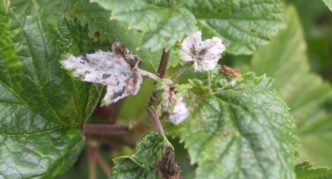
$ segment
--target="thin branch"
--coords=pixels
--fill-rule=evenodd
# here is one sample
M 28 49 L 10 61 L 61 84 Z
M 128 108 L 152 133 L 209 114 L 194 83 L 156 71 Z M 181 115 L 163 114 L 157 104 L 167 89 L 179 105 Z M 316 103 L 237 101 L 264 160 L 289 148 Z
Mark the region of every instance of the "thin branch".
M 170 51 L 166 49 L 163 49 L 163 51 L 160 62 L 157 73 L 158 73 L 160 78 L 163 78 L 165 76 L 167 68 L 167 64 L 169 59 Z
M 97 124 L 83 124 L 83 127 L 82 127 L 84 135 L 97 134 L 114 135 L 124 134 L 128 134 L 129 132 L 129 130 L 128 126 L 124 125 L 117 125 Z
M 188 62 L 184 64 L 184 65 L 177 69 L 173 75 L 174 78 L 178 78 L 180 76 L 186 71 L 190 68 L 192 67 L 193 63 L 194 62 Z
M 97 178 L 96 169 L 96 162 L 94 158 L 94 150 L 92 146 L 88 145 L 88 174 L 89 172 L 88 177 L 89 175 L 88 179 L 95 179 Z
M 99 152 L 96 146 L 93 145 L 93 144 L 94 143 L 90 144 L 88 146 L 89 166 L 89 171 L 91 168 L 92 173 L 90 177 L 92 178 L 97 175 L 95 173 L 96 171 L 96 161 L 98 165 L 99 165 L 106 176 L 109 177 L 111 176 L 110 166 L 107 163 L 102 157 Z M 95 166 L 90 165 L 90 163 L 94 165 Z
M 108 164 L 102 157 L 98 151 L 96 151 L 95 155 L 95 159 L 98 164 L 101 168 L 106 176 L 109 178 L 111 176 L 111 172 L 110 167 Z
M 160 79 L 158 76 L 152 73 L 145 70 L 139 69 L 138 69 L 140 74 L 143 76 L 145 76 L 155 81 L 159 81 Z
M 158 116 L 154 110 L 153 111 L 151 107 L 148 107 L 147 109 L 150 115 L 156 129 L 161 136 L 165 136 L 164 130 L 162 126 L 161 121 L 160 121 Z
M 152 108 L 151 106 L 155 104 L 156 102 L 154 96 L 155 96 L 155 92 L 153 92 L 150 97 L 149 105 L 147 109 L 149 113 L 153 123 L 156 129 L 160 135 L 165 136 L 164 130 L 162 126 L 161 122 L 158 115 L 157 114 Z M 168 50 L 164 49 L 161 57 L 159 66 L 157 72 L 158 73 L 160 78 L 162 78 L 165 76 L 167 68 L 167 64 L 169 59 L 170 52 Z

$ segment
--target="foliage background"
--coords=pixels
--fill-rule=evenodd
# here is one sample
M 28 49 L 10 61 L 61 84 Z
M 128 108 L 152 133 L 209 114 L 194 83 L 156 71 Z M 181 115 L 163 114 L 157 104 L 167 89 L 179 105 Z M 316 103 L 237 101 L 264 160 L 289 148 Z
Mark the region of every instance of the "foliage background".
M 259 74 L 267 74 L 275 78 L 282 96 L 290 107 L 297 124 L 297 132 L 301 142 L 298 163 L 308 160 L 315 166 L 324 167 L 332 167 L 332 88 L 330 84 L 332 80 L 332 23 L 331 2 L 327 0 L 320 1 L 304 0 L 288 0 L 287 3 L 292 5 L 296 8 L 288 8 L 286 15 L 288 27 L 280 31 L 268 44 L 258 48 L 256 53 L 252 55 L 237 55 L 236 49 L 240 49 L 241 54 L 249 54 L 264 42 L 253 39 L 253 45 L 234 46 L 231 40 L 229 53 L 224 56 L 221 62 L 237 69 L 244 73 L 251 70 Z M 44 41 L 46 48 L 56 40 L 57 47 L 45 55 L 50 59 L 59 59 L 61 49 L 77 55 L 80 51 L 93 52 L 95 48 L 108 49 L 109 42 L 105 42 L 105 37 L 126 43 L 131 49 L 142 44 L 151 48 L 161 44 L 154 43 L 152 34 L 143 36 L 127 29 L 123 29 L 121 22 L 113 21 L 109 24 L 104 25 L 110 15 L 95 5 L 86 6 L 86 0 L 77 0 L 83 3 L 71 3 L 74 1 L 41 1 L 40 5 L 43 9 L 43 13 L 40 17 L 26 20 L 31 24 L 27 30 L 33 32 L 33 38 L 37 39 L 43 28 L 49 27 L 42 23 L 44 19 L 60 27 L 52 31 L 64 39 L 56 39 L 50 34 L 43 34 L 52 42 Z M 145 81 L 138 96 L 133 96 L 126 99 L 108 109 L 97 108 L 92 115 L 92 123 L 114 123 L 127 124 L 135 129 L 131 135 L 116 135 L 111 137 L 103 136 L 88 136 L 87 145 L 72 168 L 57 178 L 89 178 L 89 157 L 92 153 L 88 146 L 94 146 L 96 141 L 99 143 L 98 149 L 105 160 L 112 166 L 112 158 L 119 156 L 135 153 L 134 147 L 138 139 L 142 138 L 146 131 L 152 128 L 148 120 L 137 120 L 147 118 L 147 114 L 143 112 L 146 108 L 145 104 L 152 90 L 153 82 Z M 90 108 L 95 105 L 91 96 L 87 95 L 89 91 L 94 90 L 97 96 L 100 92 L 94 85 L 83 85 L 83 91 L 76 90 L 81 84 L 62 76 L 71 94 L 60 94 L 65 96 L 73 94 L 77 96 L 85 96 L 81 99 L 86 106 L 78 106 L 74 109 L 68 108 L 60 102 L 54 105 L 61 109 L 61 115 L 65 116 L 71 113 L 76 119 L 68 126 L 57 125 L 61 122 L 56 115 L 49 111 L 52 105 L 40 107 L 49 121 L 54 122 L 56 130 L 72 133 L 70 129 L 76 125 L 77 120 L 86 120 L 91 113 Z M 186 178 L 193 178 L 196 165 L 190 165 L 188 152 L 178 138 L 169 137 L 176 150 L 176 157 Z M 158 64 L 159 52 L 151 53 L 143 49 L 135 49 L 139 55 L 147 61 L 144 65 L 145 69 L 155 70 Z M 36 10 L 22 0 L 11 1 L 18 15 L 14 17 L 20 19 L 26 14 L 34 14 Z M 194 28 L 190 22 L 191 15 L 181 16 L 180 22 L 189 22 L 183 26 L 176 27 L 184 31 L 190 31 Z M 295 168 L 303 174 L 310 168 L 310 164 L 302 163 Z M 59 25 L 57 19 L 63 15 L 67 17 L 76 17 L 78 21 L 72 22 L 64 20 Z M 179 62 L 175 53 L 171 53 L 170 70 Z M 59 71 L 56 70 L 49 72 L 39 72 L 39 83 L 43 83 L 43 77 Z M 97 178 L 106 178 L 101 168 L 97 167 Z M 48 93 L 50 89 L 39 89 L 32 83 L 31 89 Z M 51 151 L 57 155 L 61 155 L 61 146 Z M 256 32 L 259 34 L 268 35 L 274 31 L 274 27 L 267 32 Z M 37 103 L 47 103 L 48 99 L 38 98 Z M 166 46 L 176 44 L 172 41 L 161 43 Z M 36 56 L 38 63 L 43 64 L 42 57 Z M 21 90 L 20 84 L 14 84 L 14 89 Z M 186 10 L 181 9 L 178 13 L 187 14 Z M 81 148 L 84 142 L 79 142 L 77 148 Z M 137 24 L 138 28 L 142 28 L 146 24 Z M 28 98 L 30 94 L 22 93 L 22 96 Z M 66 139 L 58 144 L 60 146 L 66 143 Z M 35 105 L 31 108 L 39 110 L 39 106 Z M 298 174 L 298 178 L 310 176 Z M 156 27 L 150 27 L 150 31 L 154 32 Z M 54 86 L 54 95 L 59 87 Z M 61 163 L 58 165 L 69 165 L 72 163 Z M 40 44 L 26 44 L 32 47 Z M 51 176 L 59 171 L 49 172 Z M 178 38 L 182 38 L 184 34 L 178 34 Z M 4 55 L 15 56 L 16 51 L 11 54 Z M 51 60 L 46 64 L 51 64 L 55 61 Z M 167 123 L 164 126 L 171 131 Z M 88 11 L 96 13 L 84 14 Z M 280 19 L 274 19 L 278 24 Z M 111 112 L 105 115 L 105 110 Z M 161 19 L 154 19 L 157 23 Z M 228 38 L 235 38 L 231 34 Z M 45 141 L 52 140 L 45 137 Z M 18 24 L 10 24 L 14 27 Z M 189 77 L 193 74 L 185 74 Z M 31 65 L 28 58 L 27 63 Z M 101 35 L 96 34 L 97 30 Z M 85 26 L 86 22 L 90 26 Z M 77 132 L 72 136 L 77 136 Z M 56 136 L 56 132 L 51 134 Z M 130 24 L 131 20 L 126 21 Z M 27 73 L 31 72 L 27 69 Z

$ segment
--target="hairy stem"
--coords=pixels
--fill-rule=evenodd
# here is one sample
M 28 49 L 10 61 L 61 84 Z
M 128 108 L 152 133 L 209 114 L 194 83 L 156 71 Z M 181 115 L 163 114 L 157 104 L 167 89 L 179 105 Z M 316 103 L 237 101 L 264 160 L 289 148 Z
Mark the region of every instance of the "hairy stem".
M 117 125 L 97 124 L 83 124 L 82 130 L 85 135 L 96 134 L 112 135 L 127 134 L 129 133 L 129 129 L 128 126 L 124 125 Z

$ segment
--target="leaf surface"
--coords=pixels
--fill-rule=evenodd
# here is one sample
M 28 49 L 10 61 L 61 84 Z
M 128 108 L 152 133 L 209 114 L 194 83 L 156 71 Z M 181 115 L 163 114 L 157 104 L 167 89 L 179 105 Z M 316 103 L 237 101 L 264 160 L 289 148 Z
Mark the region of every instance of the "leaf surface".
M 73 38 L 67 38 L 64 29 L 68 28 L 65 24 L 61 25 L 62 37 L 55 35 L 60 33 L 59 29 L 49 25 L 39 16 L 26 16 L 14 15 L 10 9 L 4 10 L 2 0 L 0 6 L 0 112 L 0 178 L 52 178 L 63 172 L 73 164 L 84 145 L 84 140 L 81 136 L 78 124 L 88 119 L 97 101 L 101 91 L 95 86 L 74 81 L 60 69 L 59 61 L 64 49 L 61 40 L 66 40 L 67 49 L 77 53 L 79 49 L 78 44 Z
M 114 159 L 115 165 L 112 170 L 112 178 L 118 179 L 133 178 L 145 178 L 154 179 L 160 178 L 157 173 L 157 169 L 158 163 L 163 157 L 166 151 L 166 147 L 170 147 L 166 140 L 161 136 L 155 133 L 151 133 L 144 137 L 138 144 L 136 148 L 136 153 L 130 156 L 125 156 Z
M 270 44 L 259 50 L 252 60 L 252 69 L 259 74 L 267 73 L 266 74 L 275 78 L 278 85 L 279 85 L 281 94 L 291 108 L 291 112 L 296 121 L 298 133 L 302 144 L 300 151 L 300 155 L 301 159 L 308 160 L 316 165 L 323 166 L 332 166 L 332 154 L 331 150 L 332 146 L 332 115 L 331 110 L 326 106 L 332 102 L 332 89 L 330 85 L 322 80 L 318 75 L 311 72 L 306 54 L 306 44 L 296 11 L 293 7 L 288 9 L 287 15 L 288 19 L 288 28 L 275 37 Z
M 296 166 L 296 171 L 297 179 L 327 179 L 332 178 L 332 170 L 327 168 L 315 168 L 308 162 L 304 162 L 297 165 Z
M 328 7 L 332 12 L 332 0 L 323 0 L 323 2 L 327 5 L 325 6 L 329 6 Z
M 226 78 L 219 75 L 212 78 L 214 85 L 209 89 L 207 84 L 200 82 L 193 83 L 193 89 L 188 91 L 187 104 L 192 113 L 189 117 L 177 130 L 189 153 L 190 157 L 192 163 L 197 163 L 196 178 L 234 178 L 238 179 L 257 178 L 267 179 L 282 178 L 295 178 L 293 162 L 297 140 L 295 134 L 295 125 L 286 105 L 281 99 L 271 79 L 264 76 L 258 78 L 253 74 L 248 74 L 237 80 L 235 87 L 233 82 L 227 82 Z

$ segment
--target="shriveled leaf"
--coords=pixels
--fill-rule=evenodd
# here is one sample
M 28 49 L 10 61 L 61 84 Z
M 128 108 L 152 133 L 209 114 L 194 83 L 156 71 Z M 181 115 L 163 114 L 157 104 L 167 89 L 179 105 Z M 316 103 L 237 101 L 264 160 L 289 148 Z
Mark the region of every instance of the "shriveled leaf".
M 198 166 L 196 173 L 196 178 L 216 178 L 220 179 L 227 178 L 246 179 L 251 178 L 260 179 L 273 179 L 278 178 L 291 179 L 295 178 L 293 163 L 297 141 L 295 134 L 295 125 L 291 115 L 287 106 L 281 99 L 271 79 L 264 76 L 258 78 L 253 74 L 247 74 L 240 78 L 234 79 L 229 81 L 220 75 L 215 75 L 212 79 L 212 85 L 211 87 L 206 83 L 194 81 L 192 84 L 193 88 L 187 92 L 187 96 L 185 100 L 189 107 L 191 114 L 188 119 L 177 128 L 180 138 L 184 143 L 189 153 L 192 164 L 197 162 Z M 232 83 L 236 80 L 235 84 Z
M 304 162 L 302 163 L 295 166 L 297 167 L 295 167 L 297 179 L 328 179 L 332 178 L 332 170 L 327 168 L 315 168 L 308 162 Z
M 277 83 L 280 87 L 281 94 L 291 108 L 291 112 L 295 119 L 299 136 L 302 144 L 300 151 L 300 158 L 310 161 L 319 166 L 327 166 L 332 167 L 332 119 L 332 114 L 330 109 L 326 108 L 326 104 L 332 103 L 332 88 L 328 83 L 323 81 L 319 76 L 311 72 L 306 54 L 306 44 L 298 17 L 295 9 L 292 7 L 287 11 L 288 23 L 288 28 L 275 37 L 269 45 L 259 50 L 252 60 L 252 69 L 259 74 L 265 73 L 275 78 Z
M 81 136 L 78 124 L 88 119 L 98 99 L 100 90 L 93 85 L 85 85 L 79 82 L 71 80 L 60 68 L 58 60 L 61 56 L 62 47 L 55 28 L 46 24 L 41 16 L 15 16 L 10 10 L 5 12 L 2 7 L 4 1 L 0 1 L 0 113 L 0 178 L 53 178 L 67 169 L 74 163 L 84 144 L 84 140 Z M 74 44 L 74 39 L 66 38 L 67 42 Z M 75 41 L 76 45 L 81 43 Z
M 112 52 L 98 50 L 97 52 L 90 54 L 84 54 L 80 56 L 76 57 L 72 55 L 61 61 L 61 63 L 64 69 L 71 71 L 73 76 L 76 77 L 81 78 L 82 81 L 91 82 L 107 86 L 107 91 L 102 101 L 102 105 L 108 105 L 117 101 L 129 95 L 136 95 L 139 91 L 142 80 L 142 74 L 141 76 L 138 66 L 140 60 L 119 42 L 115 42 L 112 46 Z
M 189 62 L 193 62 L 194 70 L 197 71 L 206 71 L 213 70 L 216 66 L 221 56 L 225 49 L 225 47 L 221 38 L 215 37 L 203 41 L 201 38 L 202 34 L 201 32 L 195 32 L 187 37 L 183 40 L 180 52 L 183 61 Z
M 161 178 L 163 174 L 164 167 L 171 167 L 173 166 L 167 166 L 167 164 L 175 164 L 173 163 L 166 163 L 166 166 L 164 166 L 164 162 L 168 162 L 170 160 L 165 160 L 165 157 L 169 157 L 166 155 L 173 155 L 174 158 L 174 153 L 169 154 L 169 151 L 174 151 L 166 139 L 159 135 L 152 132 L 142 139 L 138 144 L 136 148 L 136 153 L 130 156 L 125 156 L 114 159 L 115 165 L 112 170 L 112 178 L 118 179 L 137 178 L 150 178 L 148 179 Z M 177 165 L 173 167 L 177 168 Z

